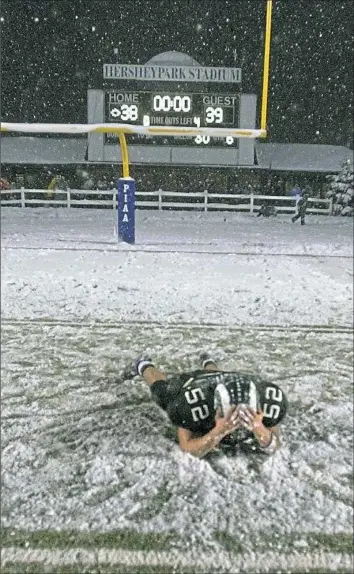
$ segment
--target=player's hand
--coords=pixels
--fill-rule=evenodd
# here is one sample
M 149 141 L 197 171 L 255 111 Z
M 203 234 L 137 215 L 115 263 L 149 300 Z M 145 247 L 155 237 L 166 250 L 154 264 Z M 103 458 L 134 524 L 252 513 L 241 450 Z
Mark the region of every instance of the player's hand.
M 248 430 L 253 432 L 259 429 L 263 426 L 262 419 L 263 421 L 263 413 L 261 409 L 255 411 L 245 404 L 241 404 L 237 406 L 237 415 L 240 421 L 240 425 Z
M 215 417 L 215 427 L 220 435 L 226 436 L 234 431 L 241 426 L 241 421 L 238 415 L 236 406 L 234 404 L 229 410 L 225 416 L 222 416 L 219 409 L 217 409 Z

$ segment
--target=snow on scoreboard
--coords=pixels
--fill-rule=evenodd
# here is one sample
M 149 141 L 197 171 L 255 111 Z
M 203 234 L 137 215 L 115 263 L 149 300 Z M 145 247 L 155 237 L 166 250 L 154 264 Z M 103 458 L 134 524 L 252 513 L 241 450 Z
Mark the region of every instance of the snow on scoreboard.
M 228 128 L 239 127 L 240 95 L 233 93 L 183 93 L 175 91 L 144 91 L 106 90 L 105 95 L 105 122 L 109 122 L 148 126 L 197 127 L 219 127 Z M 182 144 L 228 146 L 238 147 L 238 139 L 229 136 L 225 138 L 215 138 L 197 135 L 192 137 L 188 136 L 159 138 L 156 142 L 160 145 L 166 144 L 171 145 Z M 155 143 L 153 136 L 136 135 L 129 138 L 130 143 Z M 116 134 L 107 134 L 106 143 L 116 142 Z

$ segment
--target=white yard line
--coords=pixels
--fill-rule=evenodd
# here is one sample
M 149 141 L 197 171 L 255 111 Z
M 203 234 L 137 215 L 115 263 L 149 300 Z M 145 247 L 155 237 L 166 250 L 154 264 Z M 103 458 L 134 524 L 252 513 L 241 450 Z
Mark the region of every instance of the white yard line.
M 321 552 L 289 554 L 268 553 L 247 555 L 233 555 L 225 553 L 210 554 L 206 553 L 202 555 L 200 553 L 180 552 L 175 550 L 159 552 L 149 552 L 105 549 L 89 550 L 85 548 L 74 548 L 65 550 L 57 549 L 39 549 L 8 547 L 1 549 L 1 563 L 3 567 L 10 563 L 20 563 L 24 564 L 39 563 L 54 566 L 79 565 L 88 566 L 113 566 L 117 565 L 138 566 L 174 566 L 174 567 L 199 569 L 205 573 L 205 567 L 210 572 L 220 569 L 224 573 L 235 573 L 243 571 L 262 572 L 272 571 L 291 572 L 318 570 L 336 570 L 340 568 L 349 572 L 353 572 L 353 557 L 349 554 L 341 554 Z

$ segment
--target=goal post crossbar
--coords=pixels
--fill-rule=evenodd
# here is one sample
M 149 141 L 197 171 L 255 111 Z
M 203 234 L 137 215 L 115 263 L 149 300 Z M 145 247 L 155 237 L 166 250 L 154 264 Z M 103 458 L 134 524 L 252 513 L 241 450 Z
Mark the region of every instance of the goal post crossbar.
M 110 133 L 137 134 L 155 136 L 187 136 L 208 135 L 212 137 L 223 138 L 228 136 L 232 136 L 236 138 L 262 138 L 266 137 L 267 133 L 265 129 L 228 128 L 208 127 L 184 127 L 162 126 L 148 126 L 114 123 L 90 124 L 38 123 L 17 123 L 1 122 L 1 132 L 40 133 L 82 134 L 85 133 Z
M 195 136 L 199 135 L 220 138 L 225 138 L 229 136 L 236 138 L 265 138 L 268 132 L 264 129 L 226 128 L 198 127 L 147 126 L 115 123 L 89 124 L 37 123 L 16 123 L 2 122 L 0 126 L 1 132 L 11 132 L 37 134 L 64 134 L 105 133 L 113 133 L 117 134 L 121 151 L 122 159 L 122 163 L 123 177 L 129 177 L 129 161 L 127 141 L 125 135 L 128 134 L 138 134 L 152 136 Z

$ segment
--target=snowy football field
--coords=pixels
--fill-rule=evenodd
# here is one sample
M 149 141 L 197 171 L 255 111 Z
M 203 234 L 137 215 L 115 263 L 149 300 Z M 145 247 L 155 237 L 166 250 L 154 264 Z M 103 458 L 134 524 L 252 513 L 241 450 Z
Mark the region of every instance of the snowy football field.
M 137 245 L 117 244 L 113 234 L 113 216 L 111 211 L 2 208 L 2 561 L 7 573 L 174 573 L 352 572 L 353 468 L 352 422 L 353 344 L 353 302 L 352 219 L 309 216 L 306 227 L 291 224 L 289 216 L 266 219 L 237 214 L 137 211 Z M 214 457 L 199 461 L 178 451 L 173 430 L 162 412 L 151 402 L 148 390 L 142 380 L 126 381 L 119 376 L 122 369 L 138 351 L 147 350 L 168 372 L 194 368 L 201 348 L 217 353 L 223 368 L 256 371 L 281 385 L 288 395 L 291 409 L 283 425 L 283 447 L 272 459 Z

